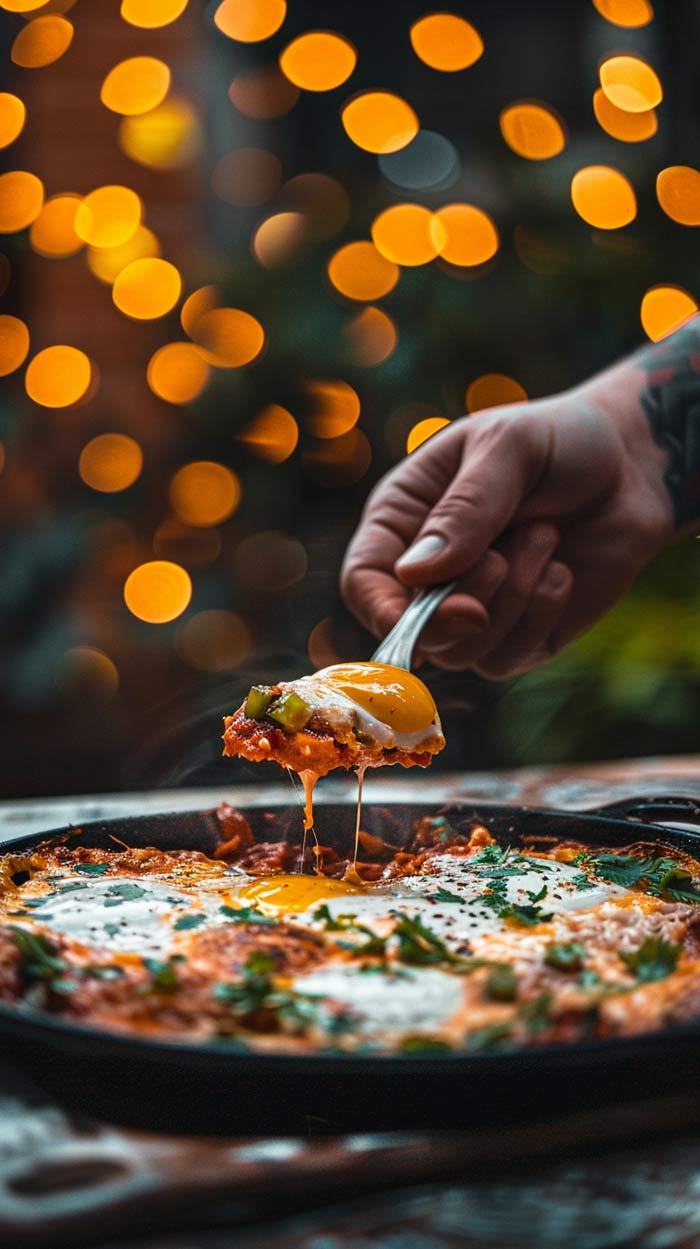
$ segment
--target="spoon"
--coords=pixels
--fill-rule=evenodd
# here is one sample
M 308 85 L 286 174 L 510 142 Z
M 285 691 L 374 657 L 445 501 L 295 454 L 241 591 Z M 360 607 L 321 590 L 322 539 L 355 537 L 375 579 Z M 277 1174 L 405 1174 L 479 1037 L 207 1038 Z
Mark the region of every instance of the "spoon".
M 382 663 L 410 670 L 414 648 L 423 629 L 434 612 L 455 587 L 455 580 L 421 591 L 410 603 L 402 615 L 371 657 L 371 662 Z

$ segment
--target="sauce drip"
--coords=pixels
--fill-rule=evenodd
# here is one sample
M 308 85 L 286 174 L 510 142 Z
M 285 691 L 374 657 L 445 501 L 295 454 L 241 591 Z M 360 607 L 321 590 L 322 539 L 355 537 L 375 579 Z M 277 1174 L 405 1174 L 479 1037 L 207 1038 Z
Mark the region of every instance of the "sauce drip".
M 322 874 L 322 858 L 321 849 L 315 829 L 313 807 L 313 792 L 319 776 L 314 771 L 304 770 L 298 774 L 304 789 L 304 830 L 300 871 L 303 871 L 308 832 L 312 833 L 314 840 L 313 852 L 316 860 L 316 874 Z
M 343 877 L 344 882 L 354 884 L 364 884 L 357 871 L 357 862 L 359 847 L 359 840 L 362 806 L 362 797 L 363 783 L 366 767 L 361 765 L 357 769 L 357 780 L 358 784 L 357 795 L 357 804 L 354 843 L 353 858 L 352 865 L 348 867 Z

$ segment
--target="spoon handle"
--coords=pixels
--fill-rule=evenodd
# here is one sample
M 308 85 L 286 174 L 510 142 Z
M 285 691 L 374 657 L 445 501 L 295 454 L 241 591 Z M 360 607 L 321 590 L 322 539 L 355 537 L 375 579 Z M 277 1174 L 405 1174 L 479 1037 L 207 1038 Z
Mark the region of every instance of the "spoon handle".
M 372 662 L 388 664 L 410 670 L 414 648 L 421 632 L 436 609 L 455 587 L 455 580 L 422 591 L 411 601 L 402 615 L 371 657 Z

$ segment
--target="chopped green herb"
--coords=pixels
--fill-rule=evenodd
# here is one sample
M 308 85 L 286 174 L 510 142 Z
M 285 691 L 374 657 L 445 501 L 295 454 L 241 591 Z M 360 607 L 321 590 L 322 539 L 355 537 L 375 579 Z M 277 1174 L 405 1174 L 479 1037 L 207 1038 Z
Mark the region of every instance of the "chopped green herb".
M 439 1038 L 428 1035 L 414 1034 L 408 1034 L 403 1036 L 400 1045 L 400 1049 L 405 1053 L 442 1052 L 450 1052 L 453 1048 L 449 1043 Z
M 553 994 L 547 990 L 543 990 L 534 1000 L 525 1003 L 520 1007 L 519 1014 L 529 1032 L 538 1032 L 546 1030 L 551 1021 L 549 1013 L 553 998 Z
M 193 929 L 198 927 L 205 922 L 205 915 L 201 913 L 197 914 L 191 914 L 183 916 L 174 924 L 174 931 L 181 931 Z
M 509 1022 L 503 1021 L 486 1026 L 476 1030 L 468 1035 L 465 1042 L 467 1050 L 479 1052 L 502 1049 L 506 1046 L 511 1037 L 511 1026 Z
M 639 982 L 652 982 L 661 980 L 672 974 L 676 969 L 682 945 L 669 942 L 657 935 L 646 939 L 636 951 L 630 952 L 618 951 L 619 956 Z
M 398 957 L 401 962 L 413 965 L 422 965 L 453 961 L 454 957 L 440 939 L 428 928 L 421 921 L 417 915 L 412 918 L 403 915 L 398 918 L 392 935 L 398 938 Z
M 58 891 L 61 895 L 72 892 L 82 891 L 88 888 L 87 884 L 80 882 L 74 882 L 63 885 Z
M 177 964 L 183 961 L 183 955 L 174 955 L 166 960 L 161 960 L 149 958 L 143 960 L 144 964 L 151 974 L 151 987 L 160 991 L 171 992 L 177 989 L 179 982 L 177 974 Z
M 534 926 L 540 923 L 547 922 L 552 919 L 553 913 L 545 913 L 541 907 L 529 904 L 512 904 L 504 907 L 499 913 L 501 918 L 509 919 L 519 924 L 530 926 Z
M 453 903 L 458 904 L 462 903 L 464 899 L 440 886 L 436 893 L 427 895 L 431 902 L 438 903 Z
M 67 968 L 65 961 L 57 956 L 57 947 L 47 938 L 40 934 L 30 932 L 24 929 L 12 926 L 10 930 L 13 941 L 20 955 L 20 963 L 23 976 L 30 983 L 41 981 L 52 982 L 63 975 Z
M 545 883 L 538 892 L 526 891 L 531 903 L 536 904 L 543 900 L 548 891 L 547 885 Z
M 104 924 L 104 930 L 107 935 L 111 937 L 117 935 L 121 929 L 121 925 L 114 923 L 109 922 Z
M 79 986 L 77 981 L 65 978 L 51 979 L 51 987 L 52 991 L 61 995 L 70 995 L 78 990 Z
M 109 869 L 109 864 L 103 863 L 88 862 L 76 865 L 75 870 L 78 873 L 93 876 L 101 876 L 106 874 Z
M 675 860 L 668 856 L 642 858 L 630 855 L 601 854 L 586 863 L 592 875 L 606 882 L 629 888 L 639 888 L 653 895 L 696 904 L 700 904 L 700 884 Z
M 104 965 L 88 965 L 83 968 L 82 972 L 85 977 L 106 981 L 111 981 L 119 979 L 125 974 L 123 968 L 115 964 L 106 964 Z
M 547 946 L 544 959 L 546 965 L 563 972 L 576 972 L 582 970 L 583 959 L 586 955 L 586 950 L 580 943 L 574 941 L 566 943 L 553 943 Z
M 104 907 L 112 907 L 120 905 L 125 901 L 132 901 L 145 896 L 147 891 L 134 882 L 129 881 L 116 884 L 108 888 L 106 897 L 104 903 Z
M 585 872 L 576 874 L 571 880 L 571 883 L 576 891 L 581 891 L 591 889 L 595 887 L 595 884 Z
M 584 969 L 581 972 L 578 979 L 578 983 L 580 987 L 585 989 L 600 986 L 602 983 L 600 976 L 592 969 Z
M 218 912 L 234 923 L 251 923 L 263 925 L 273 925 L 277 922 L 274 918 L 265 916 L 259 911 L 254 908 L 248 907 L 234 908 L 227 905 L 221 905 Z
M 485 989 L 486 996 L 493 1001 L 510 1002 L 517 1000 L 517 978 L 512 964 L 508 963 L 494 964 L 486 982 Z

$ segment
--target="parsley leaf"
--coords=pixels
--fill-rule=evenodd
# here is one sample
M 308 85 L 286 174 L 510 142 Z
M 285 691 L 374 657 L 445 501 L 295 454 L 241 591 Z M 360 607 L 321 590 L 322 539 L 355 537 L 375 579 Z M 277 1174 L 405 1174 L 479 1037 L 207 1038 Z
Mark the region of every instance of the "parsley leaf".
M 430 901 L 437 903 L 462 903 L 464 899 L 440 886 L 436 893 L 428 895 Z
M 192 913 L 181 917 L 174 925 L 174 931 L 180 931 L 194 929 L 204 923 L 205 919 L 205 915 L 201 913 L 197 914 Z
M 545 953 L 544 960 L 547 965 L 562 972 L 576 972 L 582 969 L 582 961 L 586 954 L 585 948 L 579 942 L 573 941 L 566 943 L 553 943 L 547 946 Z
M 76 865 L 75 870 L 77 873 L 94 876 L 101 876 L 106 874 L 109 869 L 109 864 L 103 863 L 88 862 Z
M 273 925 L 277 922 L 274 918 L 265 916 L 255 908 L 249 907 L 234 908 L 227 905 L 223 905 L 219 907 L 219 913 L 229 920 L 234 923 L 251 923 L 268 926 Z
M 546 1030 L 550 1023 L 549 1011 L 554 998 L 550 991 L 544 989 L 534 1000 L 524 1003 L 520 1008 L 519 1013 L 529 1032 L 538 1032 Z
M 104 907 L 112 907 L 120 905 L 125 901 L 132 901 L 137 899 L 146 895 L 146 890 L 134 882 L 126 881 L 110 886 L 107 891 L 107 896 L 104 902 Z
M 65 961 L 57 956 L 57 947 L 45 936 L 20 928 L 11 926 L 10 930 L 12 939 L 19 953 L 21 969 L 24 979 L 30 983 L 41 981 L 53 982 L 64 974 L 68 966 Z
M 511 1002 L 517 999 L 517 979 L 512 963 L 501 963 L 493 966 L 485 984 L 485 994 L 491 1000 L 503 1002 Z
M 151 974 L 151 987 L 160 991 L 171 992 L 177 989 L 179 984 L 177 973 L 177 964 L 183 961 L 183 955 L 174 955 L 166 960 L 160 960 L 152 958 L 147 958 L 142 961 Z
M 682 945 L 668 942 L 658 935 L 646 939 L 638 949 L 632 952 L 618 951 L 619 956 L 639 982 L 645 983 L 659 981 L 672 974 L 676 969 Z
M 545 883 L 538 892 L 527 891 L 527 895 L 529 898 L 531 903 L 535 904 L 541 902 L 547 893 L 547 886 Z

